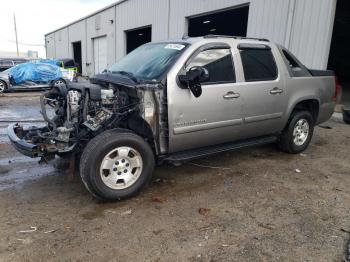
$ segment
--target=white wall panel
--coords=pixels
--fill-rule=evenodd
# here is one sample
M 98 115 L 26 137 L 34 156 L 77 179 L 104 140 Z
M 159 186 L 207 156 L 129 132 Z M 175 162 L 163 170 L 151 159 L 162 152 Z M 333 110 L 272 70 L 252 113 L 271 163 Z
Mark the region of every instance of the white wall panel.
M 51 59 L 55 57 L 55 35 L 56 34 L 52 33 L 45 36 L 46 57 L 46 58 Z
M 336 0 L 296 0 L 294 16 L 292 27 L 290 43 L 290 50 L 304 63 L 310 68 L 325 69 L 327 66 L 332 35 L 335 11 L 336 4 Z
M 55 32 L 54 34 L 55 42 L 55 57 L 53 58 L 63 58 L 68 56 L 70 54 L 68 53 L 69 47 L 68 32 L 68 28 L 64 28 L 60 30 Z
M 169 0 L 129 0 L 117 6 L 116 13 L 116 39 L 117 51 L 116 58 L 119 59 L 126 54 L 126 40 L 125 31 L 138 28 L 143 27 L 150 25 L 152 26 L 152 41 L 158 41 L 168 39 L 168 27 L 169 5 Z
M 267 38 L 277 43 L 281 44 L 285 44 L 288 16 L 289 4 L 289 0 L 255 0 L 251 2 L 248 23 L 248 29 L 247 36 L 254 37 Z
M 94 68 L 93 45 L 93 39 L 99 37 L 106 36 L 107 46 L 107 66 L 112 65 L 115 61 L 115 51 L 116 47 L 115 34 L 115 27 L 116 23 L 115 18 L 115 7 L 113 6 L 86 19 L 86 47 L 86 61 L 82 61 L 86 63 L 86 70 L 85 74 L 90 75 L 94 74 Z

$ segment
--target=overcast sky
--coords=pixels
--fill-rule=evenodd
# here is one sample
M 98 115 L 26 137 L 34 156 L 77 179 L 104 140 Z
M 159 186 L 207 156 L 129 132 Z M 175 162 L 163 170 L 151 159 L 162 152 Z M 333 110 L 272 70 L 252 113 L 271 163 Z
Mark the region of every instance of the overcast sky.
M 39 56 L 45 57 L 44 38 L 44 34 L 63 26 L 73 21 L 115 2 L 117 0 L 7 0 L 1 1 L 0 28 L 0 51 L 16 51 L 13 14 L 16 14 L 18 36 L 19 48 L 19 52 L 26 52 L 29 50 L 39 51 Z

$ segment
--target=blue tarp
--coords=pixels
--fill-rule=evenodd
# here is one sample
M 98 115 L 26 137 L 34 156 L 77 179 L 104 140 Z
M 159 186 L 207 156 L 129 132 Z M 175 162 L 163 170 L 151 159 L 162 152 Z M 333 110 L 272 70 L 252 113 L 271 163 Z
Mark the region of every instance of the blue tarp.
M 59 66 L 59 61 L 54 59 L 42 59 L 38 61 L 38 63 L 42 63 L 54 65 Z
M 46 63 L 33 63 L 25 63 L 17 65 L 13 67 L 9 70 L 9 76 L 10 74 L 12 84 L 20 84 L 26 81 L 41 82 L 48 82 L 62 78 L 62 73 L 60 69 L 57 65 L 54 65 Z

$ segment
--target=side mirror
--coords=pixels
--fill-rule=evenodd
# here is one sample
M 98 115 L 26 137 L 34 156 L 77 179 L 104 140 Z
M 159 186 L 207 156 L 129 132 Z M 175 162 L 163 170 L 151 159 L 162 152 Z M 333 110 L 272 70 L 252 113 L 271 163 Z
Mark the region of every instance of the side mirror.
M 182 88 L 189 88 L 194 96 L 198 97 L 202 94 L 202 90 L 201 83 L 206 82 L 209 78 L 209 74 L 208 70 L 203 67 L 197 66 L 190 68 L 190 70 L 184 75 L 179 75 L 178 78 L 181 84 Z

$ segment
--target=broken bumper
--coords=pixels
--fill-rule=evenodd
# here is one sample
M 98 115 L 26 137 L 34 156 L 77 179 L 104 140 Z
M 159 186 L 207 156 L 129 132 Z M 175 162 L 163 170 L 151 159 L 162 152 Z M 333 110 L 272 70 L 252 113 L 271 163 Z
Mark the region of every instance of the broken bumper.
M 8 126 L 7 131 L 8 136 L 12 144 L 18 151 L 27 156 L 32 158 L 41 157 L 45 154 L 44 153 L 41 149 L 40 151 L 40 146 L 29 143 L 23 139 L 20 137 L 22 137 L 24 132 L 27 132 L 23 128 L 17 124 L 12 124 Z

